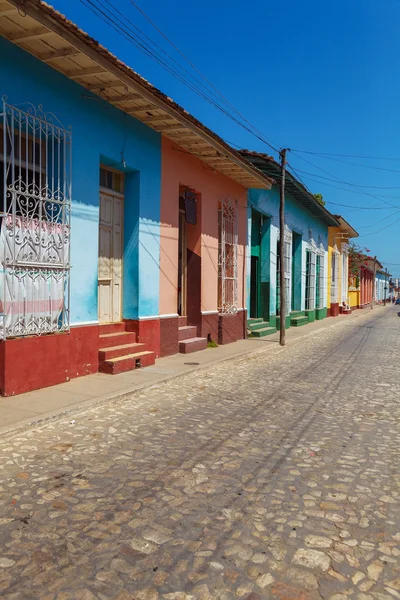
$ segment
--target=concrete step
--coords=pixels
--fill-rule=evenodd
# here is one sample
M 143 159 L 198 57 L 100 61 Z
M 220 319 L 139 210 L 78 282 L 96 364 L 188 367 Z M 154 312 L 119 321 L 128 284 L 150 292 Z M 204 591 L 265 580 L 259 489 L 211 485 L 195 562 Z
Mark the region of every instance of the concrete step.
M 128 344 L 132 344 L 136 343 L 136 334 L 133 332 L 129 332 L 124 331 L 112 333 L 102 334 L 99 337 L 99 342 L 100 348 L 108 348 Z
M 183 340 L 195 338 L 197 335 L 197 327 L 195 326 L 190 326 L 184 325 L 186 326 L 180 326 L 178 331 L 179 341 L 183 341 Z
M 101 348 L 99 351 L 99 363 L 103 362 L 107 360 L 124 356 L 133 354 L 145 350 L 145 344 L 137 343 L 131 344 L 125 344 L 118 346 L 113 346 L 105 348 Z
M 186 354 L 206 349 L 207 347 L 207 338 L 195 337 L 194 338 L 186 339 L 179 342 L 179 352 Z
M 99 364 L 99 372 L 113 375 L 133 370 L 139 366 L 144 367 L 150 366 L 155 364 L 155 353 L 150 351 L 142 351 L 128 355 L 110 359 Z
M 114 333 L 123 332 L 125 331 L 125 323 L 123 322 L 117 322 L 119 323 L 114 323 L 100 324 L 99 327 L 99 334 L 101 335 Z
M 253 332 L 259 329 L 263 329 L 267 327 L 269 327 L 269 323 L 264 321 L 261 319 L 262 320 L 252 323 L 248 323 L 249 329 Z
M 187 316 L 179 316 L 178 319 L 178 325 L 179 327 L 188 325 L 187 324 Z
M 297 317 L 292 317 L 290 321 L 291 325 L 292 326 L 297 327 L 305 325 L 309 322 L 307 317 L 305 316 L 301 316 Z
M 249 318 L 247 321 L 248 326 L 251 327 L 254 323 L 258 323 L 263 322 L 263 318 Z
M 302 317 L 300 316 L 305 316 L 305 311 L 292 311 L 290 314 L 291 318 Z
M 277 329 L 274 327 L 270 327 L 266 322 L 265 324 L 266 326 L 262 328 L 254 330 L 252 330 L 251 336 L 254 337 L 262 337 L 267 336 L 273 334 L 277 332 Z

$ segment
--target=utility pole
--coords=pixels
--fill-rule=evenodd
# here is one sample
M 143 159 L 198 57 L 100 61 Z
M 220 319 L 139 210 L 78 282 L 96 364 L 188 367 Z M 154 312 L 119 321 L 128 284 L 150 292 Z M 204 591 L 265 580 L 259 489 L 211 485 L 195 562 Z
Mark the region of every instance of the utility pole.
M 285 188 L 286 160 L 287 149 L 285 148 L 280 151 L 281 165 L 280 205 L 279 215 L 280 217 L 280 238 L 279 242 L 280 256 L 280 278 L 279 282 L 280 288 L 280 338 L 279 342 L 281 346 L 285 346 L 285 333 L 286 329 L 285 325 L 286 315 L 286 304 L 287 300 L 286 298 L 285 275 L 285 262 L 284 258 L 285 252 Z
M 384 306 L 386 306 L 386 301 L 387 285 L 387 277 L 388 271 L 386 267 L 385 272 L 385 279 L 384 296 Z
M 374 305 L 375 299 L 376 279 L 376 264 L 377 258 L 375 255 L 374 260 L 374 267 L 373 284 L 372 295 L 371 304 L 371 308 L 372 310 Z

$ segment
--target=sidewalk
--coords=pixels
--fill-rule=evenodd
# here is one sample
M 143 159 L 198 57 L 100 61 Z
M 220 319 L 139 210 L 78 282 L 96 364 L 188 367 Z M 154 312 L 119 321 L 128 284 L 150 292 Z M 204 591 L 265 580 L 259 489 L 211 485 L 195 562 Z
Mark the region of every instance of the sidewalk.
M 154 366 L 113 376 L 99 373 L 75 379 L 59 385 L 9 398 L 0 398 L 0 436 L 25 429 L 42 422 L 51 420 L 66 414 L 86 410 L 94 405 L 123 399 L 134 393 L 195 372 L 210 368 L 222 362 L 239 360 L 258 353 L 281 352 L 286 349 L 279 346 L 279 333 L 258 339 L 249 339 L 187 355 L 179 354 L 159 359 Z M 341 315 L 315 322 L 299 328 L 289 328 L 286 332 L 286 343 L 291 344 L 306 337 L 372 314 L 370 309 L 354 311 L 351 315 Z M 383 307 L 377 306 L 372 313 L 380 311 Z

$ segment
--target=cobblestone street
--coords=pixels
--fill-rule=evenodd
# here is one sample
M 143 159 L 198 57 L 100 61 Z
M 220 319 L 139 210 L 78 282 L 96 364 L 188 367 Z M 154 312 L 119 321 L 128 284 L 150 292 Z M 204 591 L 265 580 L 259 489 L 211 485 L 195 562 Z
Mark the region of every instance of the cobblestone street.
M 400 319 L 394 306 L 364 312 L 360 317 L 290 343 L 284 348 L 219 365 L 133 396 L 130 400 L 104 405 L 5 439 L 0 444 L 0 596 L 9 600 L 228 600 L 236 598 L 247 600 L 329 600 L 391 600 L 400 598 Z

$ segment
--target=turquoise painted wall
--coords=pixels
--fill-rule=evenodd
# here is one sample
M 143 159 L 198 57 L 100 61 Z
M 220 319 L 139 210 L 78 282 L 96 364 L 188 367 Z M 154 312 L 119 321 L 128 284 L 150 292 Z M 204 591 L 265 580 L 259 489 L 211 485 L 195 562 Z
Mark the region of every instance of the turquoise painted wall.
M 307 209 L 288 194 L 285 194 L 285 220 L 289 229 L 302 236 L 301 249 L 301 256 L 296 256 L 297 264 L 301 262 L 301 306 L 298 290 L 295 290 L 297 309 L 304 310 L 305 287 L 305 254 L 308 240 L 312 237 L 317 245 L 322 244 L 326 252 L 328 248 L 328 226 L 320 219 L 312 215 Z M 248 194 L 249 206 L 249 214 L 251 214 L 251 209 L 254 208 L 271 219 L 270 234 L 269 238 L 270 244 L 270 314 L 275 315 L 276 297 L 276 247 L 279 236 L 279 187 L 274 185 L 271 190 L 251 189 Z M 248 269 L 247 274 L 247 306 L 250 306 L 250 278 Z M 251 228 L 248 228 L 248 257 L 251 250 Z M 326 263 L 325 257 L 325 281 L 327 276 Z M 325 306 L 326 304 L 326 288 L 324 292 Z
M 8 103 L 12 105 L 29 102 L 36 106 L 43 105 L 44 112 L 53 112 L 64 126 L 72 126 L 72 162 L 71 277 L 71 324 L 98 320 L 97 305 L 98 235 L 99 205 L 99 169 L 102 162 L 126 173 L 124 248 L 123 317 L 129 319 L 158 315 L 159 297 L 160 213 L 161 165 L 161 135 L 96 97 L 85 89 L 4 39 L 0 37 L 0 96 L 6 95 Z M 121 152 L 127 166 L 122 165 Z

